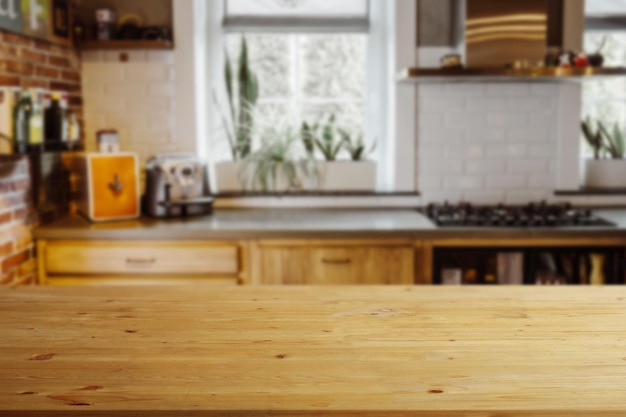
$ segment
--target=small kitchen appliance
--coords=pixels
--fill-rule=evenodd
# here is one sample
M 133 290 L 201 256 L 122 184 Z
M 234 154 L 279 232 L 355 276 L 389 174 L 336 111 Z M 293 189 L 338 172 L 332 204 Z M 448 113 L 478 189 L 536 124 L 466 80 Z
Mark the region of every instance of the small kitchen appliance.
M 93 221 L 104 221 L 137 218 L 140 214 L 140 195 L 138 177 L 138 159 L 135 153 L 84 153 L 74 157 L 71 163 L 77 175 L 79 197 L 78 202 L 78 211 L 88 218 Z
M 148 215 L 154 217 L 185 217 L 191 215 L 203 215 L 211 213 L 213 200 L 208 194 L 209 190 L 207 176 L 206 164 L 193 154 L 164 154 L 155 156 L 148 161 L 146 168 L 146 192 L 144 196 L 144 212 Z

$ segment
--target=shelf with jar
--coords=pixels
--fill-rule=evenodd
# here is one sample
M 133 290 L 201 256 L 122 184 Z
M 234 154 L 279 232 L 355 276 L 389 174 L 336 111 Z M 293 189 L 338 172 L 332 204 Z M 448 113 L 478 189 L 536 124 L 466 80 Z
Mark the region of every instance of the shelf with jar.
M 94 50 L 173 49 L 172 33 L 171 24 L 152 24 L 154 18 L 149 11 L 135 12 L 132 5 L 117 5 L 120 7 L 98 7 L 94 9 L 88 8 L 81 10 L 74 22 L 74 38 L 79 49 L 84 50 Z M 139 4 L 135 4 L 136 10 L 142 10 Z

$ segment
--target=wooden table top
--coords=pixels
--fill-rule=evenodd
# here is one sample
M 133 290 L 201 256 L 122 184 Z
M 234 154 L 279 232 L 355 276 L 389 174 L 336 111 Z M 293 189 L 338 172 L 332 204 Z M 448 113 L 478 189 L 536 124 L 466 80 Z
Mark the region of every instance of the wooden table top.
M 217 289 L 195 288 L 34 288 L 0 289 L 0 416 L 218 416 L 222 417 L 323 416 L 404 417 L 626 416 L 626 287 L 278 287 Z

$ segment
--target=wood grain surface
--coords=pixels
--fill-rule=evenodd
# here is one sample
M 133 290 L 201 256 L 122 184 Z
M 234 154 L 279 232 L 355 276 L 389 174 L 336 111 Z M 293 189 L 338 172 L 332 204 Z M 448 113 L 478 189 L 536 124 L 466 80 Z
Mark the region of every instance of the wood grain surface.
M 294 416 L 437 417 L 626 416 L 626 288 L 618 287 L 364 287 L 115 288 L 55 287 L 0 289 L 0 412 L 2 416 Z

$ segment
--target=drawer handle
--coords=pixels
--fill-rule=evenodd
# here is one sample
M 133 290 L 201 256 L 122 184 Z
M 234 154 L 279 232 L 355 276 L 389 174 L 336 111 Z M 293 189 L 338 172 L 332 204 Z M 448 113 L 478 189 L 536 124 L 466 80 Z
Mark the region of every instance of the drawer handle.
M 157 261 L 156 260 L 155 258 L 127 258 L 126 261 L 127 264 L 153 264 Z
M 326 264 L 337 265 L 346 265 L 351 264 L 351 259 L 328 259 L 324 258 L 323 260 L 322 258 L 322 263 Z

